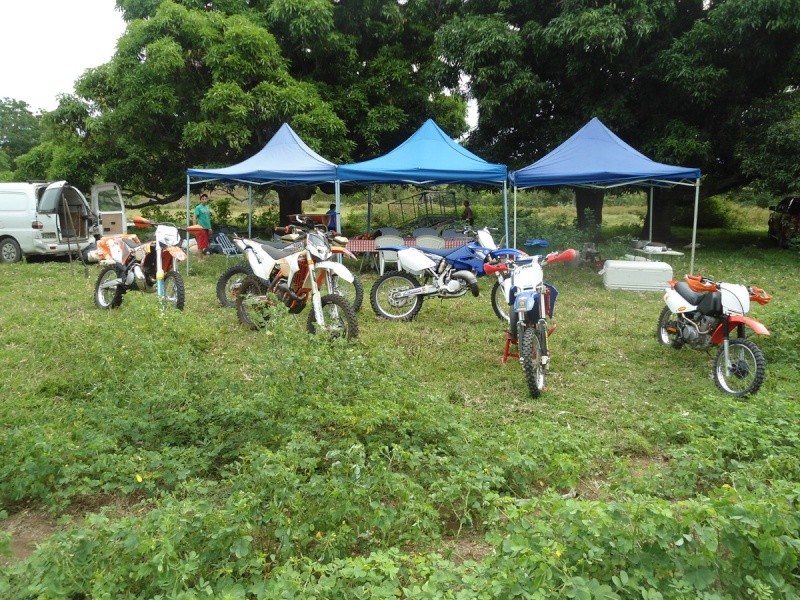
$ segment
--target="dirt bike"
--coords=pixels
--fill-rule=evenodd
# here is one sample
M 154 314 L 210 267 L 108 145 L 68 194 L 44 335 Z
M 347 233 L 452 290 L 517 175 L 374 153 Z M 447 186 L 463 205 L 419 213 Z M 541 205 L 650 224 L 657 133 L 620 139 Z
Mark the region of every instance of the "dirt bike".
M 409 321 L 413 319 L 421 309 L 424 298 L 454 298 L 464 296 L 469 290 L 476 298 L 479 294 L 477 278 L 484 275 L 484 264 L 490 260 L 505 259 L 525 255 L 518 250 L 506 248 L 497 248 L 488 229 L 484 228 L 476 232 L 466 227 L 465 234 L 474 236 L 476 240 L 454 249 L 436 249 L 420 247 L 386 247 L 381 249 L 397 251 L 399 269 L 386 273 L 377 279 L 371 290 L 370 299 L 373 310 L 377 316 L 391 320 Z M 418 278 L 424 279 L 421 284 Z
M 140 217 L 134 217 L 134 225 L 141 228 L 156 227 L 155 239 L 142 243 L 135 234 L 127 234 L 101 237 L 97 242 L 97 253 L 103 266 L 96 283 L 94 297 L 96 306 L 103 309 L 118 308 L 121 304 L 125 293 L 132 290 L 155 294 L 166 303 L 182 311 L 185 303 L 185 288 L 183 279 L 178 270 L 178 264 L 186 259 L 186 254 L 180 247 L 180 239 L 179 228 L 170 223 L 159 223 Z
M 548 323 L 553 316 L 555 304 L 558 293 L 555 287 L 544 282 L 542 265 L 560 262 L 569 262 L 575 259 L 577 254 L 573 248 L 559 253 L 523 257 L 511 262 L 488 263 L 485 267 L 487 274 L 492 274 L 505 272 L 510 275 L 499 283 L 509 308 L 509 324 L 503 358 L 503 363 L 512 355 L 509 350 L 512 344 L 518 345 L 519 351 L 515 356 L 519 357 L 530 393 L 535 398 L 541 395 L 545 385 L 545 378 L 550 362 L 550 352 L 547 340 L 557 327 Z
M 236 308 L 236 300 L 243 280 L 253 272 L 248 262 L 235 264 L 229 267 L 221 274 L 216 283 L 216 293 L 219 304 L 223 307 L 230 308 Z M 332 278 L 333 292 L 343 296 L 350 302 L 356 312 L 359 312 L 362 305 L 364 292 L 362 282 L 357 273 L 352 273 L 354 281 L 348 282 L 333 273 Z M 276 241 L 252 240 L 255 242 L 286 250 L 293 249 L 301 251 L 303 247 L 302 240 L 289 239 L 292 234 L 281 236 L 288 238 Z M 345 254 L 346 249 L 339 245 L 331 245 L 334 254 Z M 332 238 L 333 232 L 328 232 L 328 236 Z M 283 234 L 283 228 L 279 228 Z
M 302 241 L 303 247 L 299 252 L 294 249 L 280 249 L 236 236 L 232 240 L 246 257 L 253 273 L 242 280 L 237 299 L 237 312 L 240 322 L 252 330 L 264 327 L 269 318 L 271 308 L 283 303 L 292 314 L 301 313 L 309 302 L 313 305 L 308 317 L 307 330 L 311 333 L 325 331 L 332 337 L 354 338 L 358 336 L 358 324 L 353 306 L 341 295 L 334 291 L 334 276 L 351 283 L 354 279 L 353 275 L 343 264 L 330 260 L 333 256 L 331 240 L 341 245 L 341 253 L 351 258 L 356 258 L 343 247 L 347 239 L 340 236 L 330 237 L 325 229 L 316 227 L 310 223 L 305 223 L 306 229 L 292 225 L 286 235 L 292 238 L 286 241 Z
M 757 345 L 745 337 L 747 327 L 759 335 L 769 335 L 767 328 L 754 318 L 746 316 L 750 308 L 750 303 L 766 304 L 773 298 L 760 288 L 715 281 L 707 277 L 686 275 L 684 281 L 671 280 L 664 296 L 665 305 L 660 314 L 656 333 L 659 343 L 679 349 L 685 346 L 700 350 L 719 346 L 713 369 L 713 375 L 716 386 L 722 391 L 736 397 L 743 397 L 756 393 L 764 381 L 766 373 L 766 360 Z M 735 338 L 729 337 L 735 331 Z

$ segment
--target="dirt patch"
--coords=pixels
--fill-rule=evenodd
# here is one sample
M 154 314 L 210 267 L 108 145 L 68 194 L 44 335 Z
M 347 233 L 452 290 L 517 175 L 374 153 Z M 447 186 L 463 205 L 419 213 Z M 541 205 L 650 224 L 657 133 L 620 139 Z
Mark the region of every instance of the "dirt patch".
M 142 498 L 137 496 L 119 497 L 103 494 L 78 499 L 61 515 L 71 517 L 63 520 L 63 524 L 59 524 L 60 517 L 42 509 L 30 507 L 22 509 L 0 522 L 0 530 L 11 534 L 10 548 L 11 552 L 10 556 L 0 554 L 0 566 L 24 560 L 30 556 L 42 542 L 57 532 L 67 529 L 76 523 L 80 523 L 87 514 L 99 512 L 104 509 L 107 516 L 113 520 L 131 514 L 143 512 L 147 509 L 141 507 L 137 510 L 135 506 Z
M 37 509 L 25 509 L 0 522 L 0 529 L 12 535 L 10 546 L 11 556 L 0 555 L 0 566 L 25 559 L 32 553 L 41 542 L 55 533 L 59 528 L 53 515 L 45 511 Z
M 479 562 L 494 551 L 493 546 L 484 541 L 481 535 L 463 534 L 456 538 L 443 540 L 444 554 L 446 556 L 456 564 L 461 564 L 467 561 Z

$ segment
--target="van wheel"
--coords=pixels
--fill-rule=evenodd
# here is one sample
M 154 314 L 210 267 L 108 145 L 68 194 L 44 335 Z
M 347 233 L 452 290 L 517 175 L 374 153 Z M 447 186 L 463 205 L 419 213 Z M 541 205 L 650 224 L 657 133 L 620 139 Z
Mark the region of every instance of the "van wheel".
M 12 238 L 4 238 L 0 243 L 0 262 L 11 263 L 19 262 L 22 258 L 21 248 L 16 240 Z

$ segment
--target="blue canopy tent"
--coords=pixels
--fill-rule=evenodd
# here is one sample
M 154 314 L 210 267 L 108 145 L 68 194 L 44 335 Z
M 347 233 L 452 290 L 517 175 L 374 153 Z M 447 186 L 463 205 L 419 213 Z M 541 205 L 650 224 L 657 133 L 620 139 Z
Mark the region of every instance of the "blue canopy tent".
M 624 142 L 595 117 L 563 143 L 539 160 L 523 168 L 510 173 L 509 178 L 514 186 L 514 239 L 516 243 L 516 190 L 541 186 L 558 186 L 562 185 L 605 188 L 633 185 L 650 186 L 650 234 L 652 238 L 652 218 L 653 186 L 691 185 L 695 187 L 695 200 L 690 269 L 693 273 L 699 197 L 700 169 L 668 165 L 651 160 Z
M 421 127 L 404 142 L 385 155 L 362 162 L 338 166 L 337 171 L 338 181 L 368 184 L 391 183 L 420 185 L 454 183 L 477 183 L 503 186 L 503 196 L 506 240 L 508 237 L 507 192 L 507 169 L 505 165 L 489 163 L 458 144 L 439 127 L 432 119 L 428 119 Z
M 248 195 L 249 209 L 248 233 L 252 236 L 252 185 L 277 185 L 284 186 L 304 184 L 326 183 L 330 182 L 335 184 L 337 211 L 339 204 L 339 186 L 336 175 L 336 165 L 322 157 L 307 146 L 288 124 L 284 123 L 274 135 L 258 153 L 235 165 L 216 169 L 187 169 L 187 227 L 190 223 L 190 195 L 191 185 L 219 181 L 247 184 L 249 191 Z M 337 230 L 340 225 L 337 215 Z

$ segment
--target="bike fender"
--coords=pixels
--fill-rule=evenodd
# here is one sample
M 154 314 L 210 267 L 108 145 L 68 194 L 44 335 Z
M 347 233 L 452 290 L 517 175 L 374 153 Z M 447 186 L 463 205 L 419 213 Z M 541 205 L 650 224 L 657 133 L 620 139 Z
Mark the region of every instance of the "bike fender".
M 491 258 L 510 257 L 516 257 L 527 256 L 527 254 L 518 250 L 510 248 L 503 248 L 501 249 L 493 250 L 488 253 Z
M 315 264 L 317 269 L 325 269 L 330 271 L 347 282 L 351 283 L 354 281 L 354 277 L 350 270 L 343 264 L 333 261 L 322 261 Z
M 527 312 L 533 308 L 539 295 L 537 291 L 531 290 L 519 291 L 514 295 L 514 305 L 513 310 L 516 312 Z
M 750 317 L 741 315 L 732 315 L 727 318 L 731 329 L 736 326 L 741 324 L 751 328 L 755 334 L 764 335 L 770 335 L 769 330 L 762 324 L 758 321 Z M 711 338 L 711 343 L 716 345 L 722 343 L 723 339 L 723 326 L 719 326 L 714 332 Z
M 187 255 L 183 250 L 175 246 L 171 246 L 166 248 L 167 252 L 174 258 L 178 261 L 182 261 L 186 259 Z

